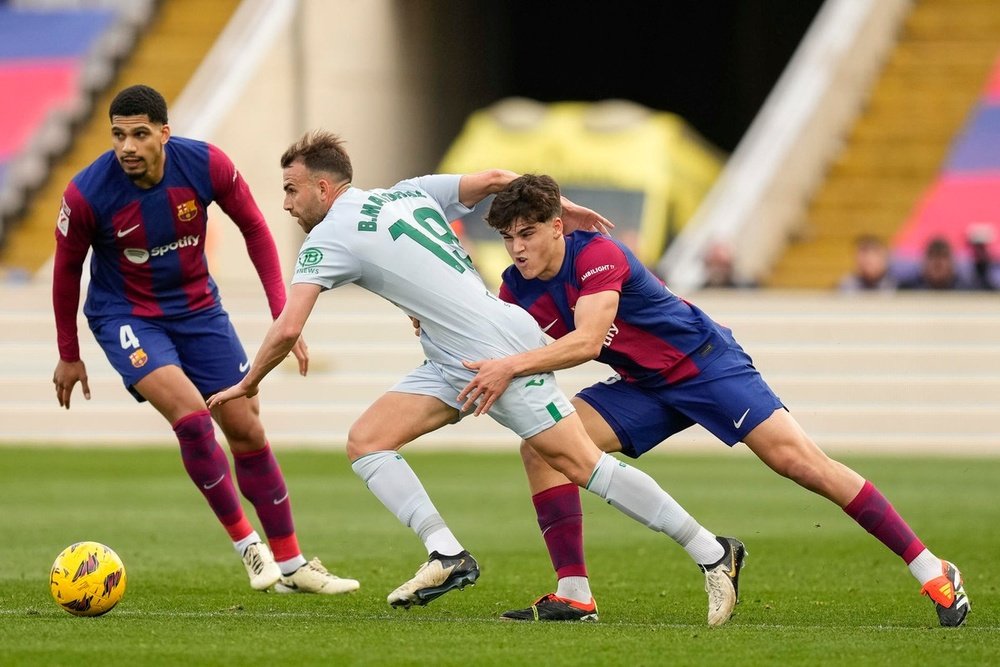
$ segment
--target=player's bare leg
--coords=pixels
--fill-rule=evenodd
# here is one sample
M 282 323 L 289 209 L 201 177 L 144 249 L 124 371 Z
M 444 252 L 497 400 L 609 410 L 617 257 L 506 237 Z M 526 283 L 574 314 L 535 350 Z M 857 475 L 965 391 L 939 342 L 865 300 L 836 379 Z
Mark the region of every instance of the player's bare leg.
M 744 441 L 757 456 L 774 471 L 794 481 L 800 485 L 844 507 L 854 498 L 865 484 L 865 480 L 853 470 L 830 458 L 813 442 L 789 413 L 783 409 L 779 409 L 747 435 Z
M 408 608 L 413 605 L 424 605 L 451 590 L 475 583 L 479 576 L 479 569 L 476 561 L 454 536 L 435 507 L 419 480 L 398 450 L 416 438 L 458 420 L 458 411 L 434 397 L 389 391 L 373 403 L 352 426 L 348 435 L 347 454 L 354 470 L 370 490 L 400 522 L 413 530 L 423 542 L 429 559 L 419 567 L 414 577 L 390 593 L 387 600 L 394 607 Z
M 744 442 L 771 469 L 835 503 L 868 532 L 903 559 L 911 573 L 921 585 L 921 593 L 930 597 L 934 603 L 941 625 L 956 626 L 963 624 L 970 607 L 960 572 L 952 563 L 938 558 L 927 548 L 874 485 L 846 466 L 828 457 L 808 436 L 787 411 L 779 409 L 747 435 Z

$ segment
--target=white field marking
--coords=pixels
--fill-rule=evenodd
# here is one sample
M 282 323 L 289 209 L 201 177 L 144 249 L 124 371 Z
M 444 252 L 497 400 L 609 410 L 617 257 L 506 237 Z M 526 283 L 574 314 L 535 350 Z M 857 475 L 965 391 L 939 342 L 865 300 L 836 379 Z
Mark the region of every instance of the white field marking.
M 158 617 L 171 618 L 220 618 L 233 617 L 266 619 L 281 618 L 326 618 L 344 622 L 405 619 L 407 623 L 421 623 L 432 624 L 461 622 L 466 623 L 501 623 L 507 626 L 510 622 L 495 618 L 415 618 L 412 614 L 402 615 L 398 611 L 376 614 L 362 614 L 352 613 L 346 618 L 343 609 L 324 613 L 318 609 L 298 612 L 231 610 L 176 612 L 157 610 L 148 611 L 115 609 L 108 615 L 142 618 Z M 745 624 L 729 622 L 727 626 L 751 630 L 828 631 L 924 631 L 929 623 L 902 626 L 894 625 L 798 625 L 772 624 Z M 708 630 L 707 623 L 634 623 L 625 621 L 611 622 L 603 619 L 592 627 L 608 626 L 644 628 L 662 628 Z M 0 609 L 0 617 L 20 616 L 45 618 L 66 616 L 66 612 L 54 608 L 50 611 Z M 1000 633 L 1000 625 L 992 626 L 969 625 L 965 623 L 960 632 L 974 632 Z

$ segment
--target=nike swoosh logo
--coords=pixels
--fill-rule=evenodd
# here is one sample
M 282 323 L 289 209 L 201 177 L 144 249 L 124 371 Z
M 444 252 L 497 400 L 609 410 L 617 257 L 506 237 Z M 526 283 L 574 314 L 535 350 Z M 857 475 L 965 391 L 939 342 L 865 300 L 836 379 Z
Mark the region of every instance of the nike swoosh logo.
M 281 498 L 273 500 L 273 505 L 277 505 L 287 500 L 288 496 L 288 492 L 286 490 L 286 492 Z
M 212 482 L 203 485 L 203 489 L 208 490 L 213 488 L 223 481 L 225 474 L 224 474 L 219 478 Z
M 735 428 L 740 428 L 742 424 L 750 409 L 748 408 L 738 420 L 734 420 L 733 423 Z
M 544 333 L 547 333 L 548 330 L 558 322 L 558 318 L 554 320 L 545 327 L 540 330 Z
M 141 225 L 137 224 L 133 226 L 126 229 L 119 230 L 116 237 L 121 238 L 127 235 L 139 227 Z
M 248 369 L 250 365 L 250 361 L 245 361 L 239 365 L 239 371 L 242 372 L 246 372 Z

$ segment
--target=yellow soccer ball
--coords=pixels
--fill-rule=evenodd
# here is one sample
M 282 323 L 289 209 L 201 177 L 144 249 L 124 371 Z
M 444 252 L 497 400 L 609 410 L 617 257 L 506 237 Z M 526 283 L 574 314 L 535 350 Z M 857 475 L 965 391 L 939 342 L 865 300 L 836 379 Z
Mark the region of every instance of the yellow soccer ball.
M 120 558 L 111 548 L 93 541 L 77 542 L 63 550 L 56 558 L 50 573 L 50 591 L 57 604 L 71 614 L 78 616 L 99 616 L 112 610 L 122 598 L 126 587 L 126 575 L 125 568 Z

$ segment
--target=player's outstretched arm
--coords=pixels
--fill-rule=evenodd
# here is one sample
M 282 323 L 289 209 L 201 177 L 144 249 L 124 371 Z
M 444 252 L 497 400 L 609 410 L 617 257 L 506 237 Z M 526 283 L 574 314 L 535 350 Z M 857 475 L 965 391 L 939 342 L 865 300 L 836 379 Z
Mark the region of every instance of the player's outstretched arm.
M 516 172 L 500 169 L 495 169 L 463 175 L 459 185 L 459 199 L 463 205 L 471 208 L 490 195 L 498 193 L 519 176 Z M 615 227 L 614 223 L 595 211 L 577 204 L 563 196 L 561 199 L 564 228 L 567 234 L 577 230 L 597 231 L 606 234 Z
M 489 195 L 497 193 L 518 177 L 515 172 L 499 169 L 492 169 L 479 172 L 462 175 L 459 184 L 459 201 L 467 207 L 472 208 Z
M 258 393 L 258 386 L 267 374 L 286 358 L 300 340 L 302 331 L 320 293 L 321 289 L 319 285 L 304 283 L 293 284 L 289 291 L 289 297 L 284 309 L 269 329 L 257 353 L 249 371 L 240 383 L 210 397 L 207 403 L 209 409 L 222 405 L 230 400 L 244 396 L 253 397 Z

